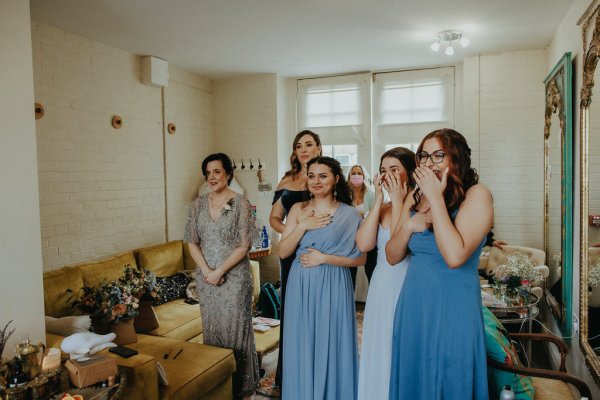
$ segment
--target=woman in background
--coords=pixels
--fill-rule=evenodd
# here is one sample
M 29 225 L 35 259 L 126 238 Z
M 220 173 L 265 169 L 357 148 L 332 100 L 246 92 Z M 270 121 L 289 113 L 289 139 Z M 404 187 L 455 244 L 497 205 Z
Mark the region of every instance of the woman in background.
M 394 313 L 399 294 L 402 288 L 410 257 L 395 265 L 388 265 L 384 251 L 380 251 L 370 285 L 365 308 L 359 373 L 358 400 L 385 399 L 389 397 L 389 390 Z M 412 175 L 416 167 L 414 153 L 406 148 L 396 147 L 385 152 L 381 157 L 379 171 L 379 175 L 375 177 L 375 197 L 373 206 L 358 230 L 356 241 L 359 249 L 364 252 L 369 251 L 377 246 L 383 250 L 390 237 L 390 232 L 394 230 L 394 224 L 398 221 L 406 195 L 414 186 Z M 383 187 L 387 191 L 390 201 L 384 203 Z M 421 229 L 425 229 L 424 221 Z
M 349 190 L 338 161 L 329 157 L 319 157 L 308 162 L 308 188 L 311 194 L 310 201 L 295 204 L 290 211 L 283 235 L 279 245 L 279 255 L 283 258 L 295 255 L 288 281 L 286 305 L 286 327 L 284 331 L 283 385 L 282 398 L 298 400 L 329 399 L 356 399 L 358 359 L 355 307 L 349 267 L 355 267 L 364 263 L 366 257 L 357 248 L 355 242 L 356 233 L 361 220 L 359 213 L 350 205 Z
M 350 187 L 350 191 L 352 204 L 359 212 L 363 218 L 369 211 L 373 205 L 375 198 L 375 194 L 370 190 L 365 182 L 366 176 L 363 167 L 360 165 L 355 165 L 350 168 L 348 176 L 348 180 Z M 364 267 L 369 284 L 377 262 L 377 247 L 374 247 L 367 252 L 367 258 Z M 356 287 L 356 278 L 358 269 L 352 269 L 351 272 L 353 287 Z
M 243 196 L 232 191 L 228 186 L 233 178 L 233 168 L 231 159 L 223 153 L 209 155 L 202 163 L 202 171 L 211 192 L 200 196 L 191 204 L 186 224 L 184 239 L 189 245 L 190 252 L 197 266 L 197 284 L 203 327 L 204 344 L 233 349 L 236 365 L 236 371 L 233 376 L 233 389 L 235 398 L 253 399 L 259 375 L 258 362 L 255 346 L 252 322 L 252 301 L 253 283 L 248 254 L 256 230 L 250 202 Z
M 399 263 L 410 251 L 411 259 L 395 312 L 390 390 L 390 399 L 488 399 L 486 360 L 478 266 L 480 252 L 493 222 L 493 207 L 491 192 L 478 182 L 478 174 L 471 167 L 470 150 L 464 137 L 453 129 L 441 129 L 432 132 L 423 138 L 416 155 L 417 167 L 413 176 L 418 188 L 406 199 L 401 216 L 385 248 L 387 259 L 390 264 Z M 432 220 L 431 228 L 415 232 L 423 218 L 428 216 Z
M 303 130 L 296 135 L 293 141 L 292 152 L 290 159 L 291 169 L 285 173 L 275 192 L 269 220 L 271 227 L 278 233 L 283 233 L 285 226 L 284 221 L 292 206 L 309 198 L 309 193 L 307 189 L 307 162 L 321 155 L 321 141 L 317 134 L 308 130 Z M 283 350 L 284 312 L 286 288 L 288 276 L 294 257 L 280 258 L 281 296 L 280 329 L 280 335 L 278 361 L 275 380 L 275 385 L 281 387 L 282 383 L 281 374 Z

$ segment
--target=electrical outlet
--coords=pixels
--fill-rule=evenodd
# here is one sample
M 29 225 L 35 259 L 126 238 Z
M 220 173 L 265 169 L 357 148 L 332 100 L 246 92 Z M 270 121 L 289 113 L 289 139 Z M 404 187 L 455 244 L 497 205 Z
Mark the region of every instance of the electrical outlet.
M 574 333 L 579 333 L 579 324 L 578 317 L 574 315 L 573 318 L 573 329 Z

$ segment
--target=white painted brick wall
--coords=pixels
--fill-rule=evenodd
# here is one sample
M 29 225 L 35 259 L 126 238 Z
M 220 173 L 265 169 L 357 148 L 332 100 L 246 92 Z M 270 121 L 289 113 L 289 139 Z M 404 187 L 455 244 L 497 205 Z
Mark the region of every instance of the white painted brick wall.
M 278 80 L 276 74 L 262 74 L 214 81 L 214 125 L 215 151 L 224 152 L 234 159 L 239 168 L 234 174 L 239 183 L 246 189 L 246 195 L 250 202 L 257 205 L 257 217 L 268 227 L 268 217 L 270 213 L 273 192 L 262 193 L 258 192 L 258 180 L 256 173 L 259 157 L 264 167 L 263 176 L 266 181 L 272 183 L 274 189 L 278 183 L 277 178 L 277 90 Z M 261 281 L 279 281 L 279 262 L 276 254 L 261 259 Z M 248 169 L 248 161 L 251 157 L 255 167 L 254 172 Z M 242 157 L 247 167 L 244 172 L 239 169 Z
M 201 161 L 213 151 L 213 121 L 212 86 L 210 81 L 171 66 L 169 84 L 165 91 L 166 123 L 175 122 L 177 130 L 174 135 L 166 134 L 166 158 L 168 225 L 168 240 L 182 239 L 189 205 L 197 195 L 199 186 L 203 181 L 201 169 Z
M 46 113 L 43 119 L 37 121 L 37 136 L 42 248 L 44 269 L 48 270 L 85 260 L 95 259 L 141 246 L 165 241 L 165 188 L 163 153 L 161 89 L 142 85 L 140 81 L 140 62 L 138 57 L 47 25 L 32 23 L 35 100 L 45 105 Z M 197 189 L 199 162 L 212 146 L 212 108 L 209 82 L 171 67 L 172 82 L 165 92 L 167 114 L 178 126 L 177 136 L 167 137 L 167 162 L 169 229 L 172 239 L 180 238 L 187 207 Z M 109 123 L 115 113 L 123 118 L 124 126 L 117 131 Z
M 474 158 L 478 159 L 481 182 L 489 187 L 494 197 L 495 221 L 494 226 L 495 238 L 506 240 L 510 243 L 543 249 L 543 156 L 544 80 L 547 71 L 546 62 L 547 54 L 545 50 L 532 50 L 480 56 L 466 59 L 464 63 L 463 110 L 465 133 L 466 138 L 479 137 L 478 150 L 474 148 Z

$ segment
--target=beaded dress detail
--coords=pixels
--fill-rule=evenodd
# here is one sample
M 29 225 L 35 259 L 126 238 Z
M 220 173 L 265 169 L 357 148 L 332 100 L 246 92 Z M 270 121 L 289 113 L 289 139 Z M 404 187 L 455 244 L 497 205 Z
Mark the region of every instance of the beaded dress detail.
M 233 387 L 235 398 L 251 395 L 255 390 L 259 377 L 258 359 L 256 354 L 252 322 L 252 299 L 253 281 L 248 258 L 246 257 L 225 274 L 225 283 L 219 286 L 212 286 L 205 283 L 198 267 L 197 284 L 203 328 L 204 344 L 233 349 L 237 367 L 233 377 Z M 208 203 L 208 194 L 203 194 L 191 204 L 185 230 L 184 241 L 198 244 L 210 269 L 214 269 L 220 266 L 230 255 L 235 248 L 242 246 L 250 247 L 253 238 L 257 233 L 250 202 L 244 197 L 238 194 L 224 207 L 216 220 L 211 219 Z

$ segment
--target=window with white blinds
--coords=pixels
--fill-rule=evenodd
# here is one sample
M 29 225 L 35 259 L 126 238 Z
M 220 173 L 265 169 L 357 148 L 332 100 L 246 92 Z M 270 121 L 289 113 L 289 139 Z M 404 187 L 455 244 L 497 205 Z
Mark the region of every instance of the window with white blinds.
M 454 126 L 454 67 L 374 74 L 373 90 L 373 130 L 377 149 L 381 150 L 382 146 L 394 143 L 419 143 L 424 135 L 436 129 Z
M 298 80 L 297 100 L 298 130 L 309 129 L 319 134 L 323 145 L 331 149 L 331 154 L 345 164 L 351 159 L 371 170 L 371 164 L 377 163 L 381 154 L 396 143 L 418 145 L 423 136 L 435 129 L 454 126 L 454 67 L 370 74 L 368 73 L 325 78 L 303 79 Z M 343 145 L 353 145 L 353 147 L 340 147 Z M 339 148 L 345 151 L 332 151 Z

